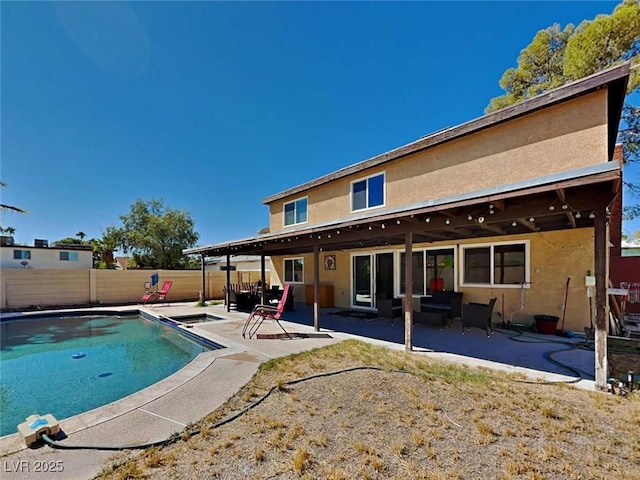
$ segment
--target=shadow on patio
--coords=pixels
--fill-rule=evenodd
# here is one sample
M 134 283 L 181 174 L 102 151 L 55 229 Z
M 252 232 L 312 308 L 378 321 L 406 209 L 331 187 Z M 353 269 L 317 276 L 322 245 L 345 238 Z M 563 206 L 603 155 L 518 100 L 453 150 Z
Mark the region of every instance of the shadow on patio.
M 448 329 L 440 330 L 436 327 L 414 324 L 413 345 L 415 350 L 426 350 L 460 356 L 551 373 L 574 377 L 580 377 L 585 380 L 594 380 L 594 351 L 590 348 L 583 348 L 580 338 L 567 338 L 554 335 L 535 334 L 530 332 L 520 335 L 517 331 L 497 329 L 489 339 L 484 330 L 473 328 L 462 334 L 460 321 L 455 321 Z M 367 338 L 404 345 L 404 322 L 397 318 L 393 323 L 386 319 L 363 319 L 340 316 L 333 313 L 344 309 L 333 308 L 320 310 L 320 329 L 346 333 Z M 313 308 L 297 302 L 294 311 L 285 312 L 284 320 L 308 326 L 313 326 Z

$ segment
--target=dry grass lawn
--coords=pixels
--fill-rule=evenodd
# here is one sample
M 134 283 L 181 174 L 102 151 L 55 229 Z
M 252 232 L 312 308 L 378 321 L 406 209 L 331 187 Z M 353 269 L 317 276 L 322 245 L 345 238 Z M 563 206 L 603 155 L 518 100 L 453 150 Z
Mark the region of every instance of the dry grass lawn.
M 640 397 L 636 392 L 627 398 L 580 390 L 564 385 L 533 385 L 495 372 L 459 367 L 354 341 L 347 342 L 264 363 L 254 378 L 224 406 L 185 430 L 177 441 L 164 447 L 120 454 L 104 470 L 99 479 L 269 479 L 273 478 L 344 479 L 374 479 L 378 478 L 425 479 L 640 479 Z M 257 400 L 274 385 L 278 386 L 264 401 L 229 423 L 214 429 L 214 423 L 231 416 Z M 377 366 L 382 370 L 360 369 L 286 385 L 287 381 L 356 366 Z

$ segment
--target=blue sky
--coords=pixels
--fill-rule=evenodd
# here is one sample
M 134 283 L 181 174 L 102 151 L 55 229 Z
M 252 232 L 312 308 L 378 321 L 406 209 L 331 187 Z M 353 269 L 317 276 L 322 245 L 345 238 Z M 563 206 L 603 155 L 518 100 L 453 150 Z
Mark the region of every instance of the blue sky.
M 268 212 L 262 198 L 402 145 L 431 132 L 479 117 L 492 97 L 502 94 L 497 81 L 539 30 L 559 22 L 562 27 L 612 11 L 617 2 L 428 2 L 384 3 L 114 2 L 5 2 L 1 2 L 1 179 L 9 185 L 2 192 L 2 202 L 28 209 L 29 215 L 4 213 L 1 224 L 16 228 L 15 241 L 30 244 L 36 237 L 54 241 L 82 231 L 90 237 L 100 237 L 105 226 L 116 225 L 136 199 L 162 198 L 166 206 L 191 212 L 202 245 L 251 236 L 268 224 Z M 640 221 L 623 226 L 628 233 L 640 229 Z M 640 180 L 637 170 L 628 169 L 625 175 Z

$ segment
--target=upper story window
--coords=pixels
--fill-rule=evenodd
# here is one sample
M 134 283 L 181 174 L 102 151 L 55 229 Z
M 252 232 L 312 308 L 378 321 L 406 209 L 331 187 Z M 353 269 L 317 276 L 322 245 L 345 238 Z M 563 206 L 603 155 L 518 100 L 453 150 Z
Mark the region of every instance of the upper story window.
M 381 173 L 351 183 L 351 191 L 352 203 L 351 210 L 355 211 L 382 206 L 385 204 L 385 174 Z
M 307 222 L 308 198 L 304 197 L 284 204 L 284 225 L 286 226 L 298 224 Z
M 517 243 L 505 243 L 473 246 L 463 246 L 463 284 L 488 286 L 501 285 L 520 285 L 529 281 L 529 246 L 528 242 L 519 242 Z
M 63 252 L 59 252 L 59 257 L 60 261 L 78 261 L 78 252 L 69 252 L 61 251 Z
M 30 260 L 31 258 L 31 251 L 27 250 L 13 250 L 13 259 L 22 260 Z

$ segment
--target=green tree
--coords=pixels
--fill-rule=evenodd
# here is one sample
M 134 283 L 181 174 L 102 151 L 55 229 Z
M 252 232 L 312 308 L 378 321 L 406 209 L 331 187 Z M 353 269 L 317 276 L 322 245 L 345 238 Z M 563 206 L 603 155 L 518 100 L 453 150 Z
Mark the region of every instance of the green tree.
M 120 216 L 123 225 L 120 231 L 121 246 L 125 252 L 130 251 L 137 265 L 141 267 L 147 267 L 169 269 L 183 268 L 188 263 L 188 258 L 181 253 L 183 249 L 194 246 L 199 236 L 194 230 L 194 222 L 188 212 L 165 207 L 161 199 L 153 199 L 149 201 L 138 199 L 132 204 L 129 214 Z
M 574 26 L 570 23 L 563 31 L 558 24 L 554 25 L 538 32 L 531 43 L 521 51 L 517 61 L 517 67 L 507 69 L 503 74 L 499 82 L 500 86 L 506 93 L 494 98 L 486 109 L 487 112 L 495 111 L 562 85 L 568 81 L 564 74 L 564 54 L 568 40 L 574 32 Z
M 14 206 L 2 203 L 0 203 L 0 211 L 4 212 L 5 211 L 12 211 L 20 213 L 28 213 L 27 211 L 21 208 Z M 8 186 L 4 181 L 0 181 L 0 188 L 4 188 Z
M 60 239 L 53 242 L 53 244 L 58 245 L 82 245 L 82 241 L 81 243 L 77 238 L 73 237 L 67 237 Z
M 83 242 L 86 235 L 83 231 L 78 231 L 75 236 L 79 238 L 81 243 Z
M 626 0 L 616 6 L 611 15 L 600 15 L 591 21 L 585 20 L 576 28 L 570 24 L 562 31 L 557 24 L 538 32 L 531 43 L 519 55 L 516 68 L 511 68 L 505 71 L 500 81 L 504 94 L 491 100 L 486 111 L 491 112 L 519 102 L 566 83 L 589 75 L 624 61 L 630 61 L 632 68 L 628 89 L 628 93 L 638 90 L 640 83 L 640 69 L 636 68 L 640 63 L 640 3 L 636 0 Z M 619 140 L 623 145 L 626 162 L 640 162 L 640 108 L 627 103 L 623 110 Z M 625 220 L 640 216 L 640 208 L 637 204 L 625 207 L 624 214 Z M 625 178 L 625 185 L 632 196 L 640 194 L 640 187 Z
M 568 79 L 578 79 L 609 67 L 622 61 L 631 60 L 633 66 L 640 64 L 640 59 L 637 55 L 640 51 L 640 3 L 636 0 L 626 0 L 615 7 L 612 15 L 599 15 L 592 21 L 583 21 L 568 40 L 565 53 L 564 72 Z M 640 83 L 640 70 L 631 72 L 628 91 L 634 91 Z
M 3 213 L 9 211 L 25 214 L 29 212 L 21 208 L 14 206 L 2 203 L 0 203 L 0 213 Z M 5 227 L 0 227 L 0 233 L 7 233 L 10 237 L 16 232 L 15 228 L 10 226 Z M 8 185 L 4 182 L 0 180 L 0 188 L 4 188 Z
M 110 269 L 115 268 L 116 265 L 114 253 L 119 248 L 122 243 L 122 231 L 114 226 L 109 226 L 103 230 L 101 239 L 93 238 L 86 242 L 93 247 L 94 268 L 105 269 Z

